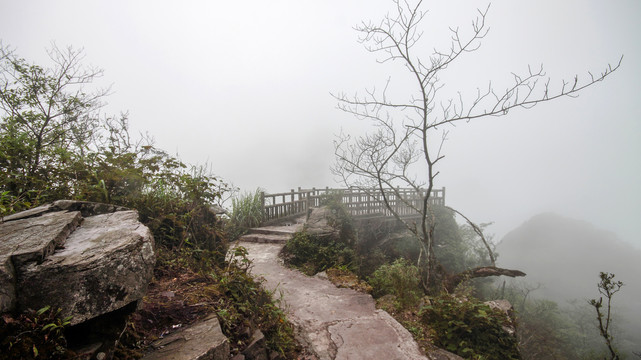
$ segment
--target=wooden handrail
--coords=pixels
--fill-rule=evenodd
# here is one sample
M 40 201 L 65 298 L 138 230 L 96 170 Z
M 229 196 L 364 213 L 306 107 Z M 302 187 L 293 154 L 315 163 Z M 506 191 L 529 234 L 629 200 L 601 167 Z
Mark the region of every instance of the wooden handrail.
M 309 208 L 321 206 L 322 199 L 327 195 L 341 196 L 341 201 L 350 215 L 357 217 L 379 215 L 392 217 L 391 211 L 382 204 L 382 193 L 376 189 L 364 189 L 350 188 L 334 189 L 327 187 L 323 189 L 303 189 L 299 187 L 297 191 L 293 189 L 289 192 L 275 193 L 271 194 L 261 193 L 265 222 L 272 222 L 278 219 L 301 216 L 307 213 Z M 423 188 L 418 195 L 416 190 L 411 188 L 395 188 L 386 190 L 388 202 L 395 212 L 402 216 L 410 216 L 419 214 L 416 210 L 422 208 L 422 200 L 425 193 Z M 444 205 L 445 193 L 445 188 L 433 189 L 430 198 L 430 205 Z

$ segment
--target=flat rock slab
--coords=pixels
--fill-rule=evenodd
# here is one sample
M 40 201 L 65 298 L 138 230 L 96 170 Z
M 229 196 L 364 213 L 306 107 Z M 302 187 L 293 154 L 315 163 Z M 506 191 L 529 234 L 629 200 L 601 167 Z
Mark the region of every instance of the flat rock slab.
M 222 333 L 218 319 L 214 317 L 207 320 L 200 322 L 171 334 L 153 343 L 151 347 L 155 349 L 146 355 L 143 360 L 229 360 L 230 351 L 228 339 Z
M 60 212 L 48 213 L 36 218 L 28 218 L 7 222 L 0 227 L 0 253 L 3 256 L 11 256 L 15 266 L 23 266 L 29 262 L 41 262 L 58 248 L 62 248 L 67 237 L 79 226 L 83 219 L 79 211 L 72 212 Z
M 286 268 L 281 264 L 278 254 L 283 244 L 272 244 L 239 242 L 238 245 L 246 248 L 253 263 L 252 273 L 265 279 L 264 287 L 282 294 L 283 308 L 287 311 L 289 320 L 296 326 L 299 335 L 313 353 L 321 360 L 338 359 L 428 359 L 420 351 L 411 334 L 386 312 L 376 309 L 374 300 L 370 295 L 344 288 L 337 288 L 328 280 L 317 277 L 309 277 L 297 271 Z
M 241 236 L 239 240 L 243 242 L 272 243 L 287 243 L 292 237 L 294 233 L 302 230 L 304 224 L 295 224 L 288 226 L 268 226 L 250 229 L 249 233 Z
M 137 212 L 109 205 L 83 202 L 60 201 L 11 216 L 0 225 L 0 312 L 15 310 L 37 309 L 50 305 L 53 309 L 61 308 L 61 316 L 73 316 L 70 324 L 74 325 L 121 308 L 142 298 L 152 277 L 155 260 L 153 238 L 148 228 L 139 222 Z
M 15 308 L 16 294 L 16 270 L 19 274 L 25 266 L 33 262 L 40 263 L 57 249 L 63 247 L 66 239 L 72 231 L 80 225 L 82 218 L 80 212 L 47 213 L 39 217 L 31 219 L 25 218 L 3 223 L 0 227 L 0 313 Z
M 250 230 L 252 233 L 267 234 L 288 234 L 290 235 L 294 233 L 302 230 L 304 224 L 292 224 L 294 225 L 282 226 L 269 226 L 254 228 Z
M 240 241 L 246 242 L 269 243 L 280 243 L 285 244 L 291 239 L 291 235 L 263 234 L 245 234 L 240 237 Z

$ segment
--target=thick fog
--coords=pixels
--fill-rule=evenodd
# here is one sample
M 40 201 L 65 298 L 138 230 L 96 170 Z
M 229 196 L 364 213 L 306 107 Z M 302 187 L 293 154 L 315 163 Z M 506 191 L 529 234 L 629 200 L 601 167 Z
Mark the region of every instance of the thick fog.
M 209 163 L 216 174 L 247 192 L 259 187 L 275 193 L 293 188 L 337 186 L 329 170 L 333 160 L 333 134 L 361 132 L 370 125 L 338 110 L 330 93 L 351 93 L 383 84 L 389 77 L 398 89 L 412 89 L 401 63 L 377 64 L 375 56 L 365 51 L 352 27 L 363 20 L 379 19 L 394 6 L 390 0 L 314 1 L 115 1 L 104 2 L 0 0 L 0 38 L 21 56 L 46 65 L 46 49 L 54 40 L 60 48 L 69 45 L 86 50 L 85 62 L 106 69 L 98 85 L 113 85 L 104 113 L 114 115 L 128 110 L 132 130 L 151 133 L 158 146 L 192 164 Z M 487 19 L 491 30 L 480 49 L 457 60 L 446 73 L 444 93 L 475 96 L 477 87 L 486 88 L 490 79 L 497 90 L 503 90 L 512 81 L 512 72 L 525 74 L 528 65 L 544 65 L 553 86 L 576 75 L 587 79 L 588 71 L 597 74 L 624 55 L 623 64 L 610 78 L 582 92 L 577 99 L 566 98 L 527 110 L 517 109 L 502 117 L 461 124 L 450 131 L 437 185 L 447 187 L 446 202 L 479 222 L 493 221 L 497 239 L 538 212 L 549 211 L 592 222 L 641 248 L 641 189 L 641 79 L 640 2 L 634 0 L 610 2 L 590 0 L 518 2 L 502 0 L 492 2 Z M 477 7 L 486 8 L 486 1 L 437 1 L 425 3 L 431 11 L 424 20 L 425 32 L 417 50 L 428 56 L 435 47 L 448 49 L 451 26 L 468 32 Z

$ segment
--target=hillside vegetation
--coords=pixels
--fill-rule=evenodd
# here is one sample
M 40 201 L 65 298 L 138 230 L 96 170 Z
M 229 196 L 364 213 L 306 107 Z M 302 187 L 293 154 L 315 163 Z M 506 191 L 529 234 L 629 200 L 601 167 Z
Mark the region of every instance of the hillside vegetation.
M 506 314 L 483 303 L 493 290 L 487 279 L 477 279 L 464 283 L 450 293 L 445 288 L 436 294 L 428 294 L 421 283 L 417 262 L 420 255 L 420 247 L 415 238 L 391 222 L 383 220 L 372 220 L 359 223 L 352 220 L 336 197 L 330 195 L 323 201 L 328 210 L 319 210 L 318 214 L 327 214 L 327 224 L 338 231 L 319 232 L 307 228 L 295 234 L 293 239 L 285 245 L 282 255 L 285 263 L 310 275 L 326 270 L 330 279 L 340 286 L 348 286 L 361 291 L 369 291 L 377 300 L 377 305 L 392 315 L 409 330 L 423 350 L 428 353 L 436 347 L 444 349 L 470 359 L 520 359 L 516 338 L 504 329 L 504 325 L 511 326 L 511 320 Z M 436 219 L 435 242 L 442 276 L 468 268 L 490 264 L 487 252 L 468 225 L 460 226 L 456 223 L 452 210 L 437 206 L 433 208 Z
M 0 217 L 60 199 L 82 200 L 120 205 L 138 210 L 140 221 L 150 228 L 156 242 L 157 262 L 149 294 L 140 310 L 131 317 L 127 330 L 120 339 L 118 358 L 139 358 L 149 343 L 174 328 L 186 325 L 213 312 L 218 315 L 223 331 L 230 339 L 232 353 L 236 354 L 246 346 L 253 331 L 258 328 L 265 334 L 269 349 L 283 357 L 291 357 L 296 348 L 291 327 L 272 299 L 248 273 L 248 262 L 225 259 L 228 249 L 224 225 L 211 209 L 232 189 L 205 166 L 188 166 L 179 159 L 156 147 L 148 137 L 137 137 L 130 134 L 127 114 L 112 118 L 99 112 L 109 90 L 92 88 L 91 84 L 103 72 L 83 65 L 81 51 L 53 47 L 49 52 L 52 61 L 50 67 L 33 64 L 19 57 L 7 46 L 0 49 L 0 173 Z M 1 357 L 37 358 L 44 348 L 29 347 L 17 354 L 19 343 L 27 341 L 23 330 L 14 319 L 34 319 L 35 315 L 7 314 L 0 321 L 0 333 L 4 335 L 0 348 Z M 63 332 L 57 330 L 62 339 L 50 345 L 56 347 L 66 344 Z M 65 358 L 65 351 L 56 351 L 56 358 Z

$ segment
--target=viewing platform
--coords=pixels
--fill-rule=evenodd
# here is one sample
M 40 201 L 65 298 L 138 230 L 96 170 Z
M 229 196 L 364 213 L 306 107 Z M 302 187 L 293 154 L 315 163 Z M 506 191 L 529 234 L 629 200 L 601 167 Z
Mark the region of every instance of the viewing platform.
M 299 187 L 297 191 L 293 189 L 289 192 L 277 193 L 270 194 L 263 192 L 261 196 L 264 213 L 264 224 L 271 224 L 282 221 L 293 220 L 307 214 L 308 209 L 321 206 L 329 199 L 333 197 L 340 200 L 348 213 L 354 218 L 371 217 L 394 217 L 393 211 L 401 217 L 417 216 L 422 208 L 427 189 L 401 188 L 374 189 L 352 188 L 345 188 L 303 189 Z M 445 187 L 438 189 L 432 189 L 427 205 L 445 205 Z

